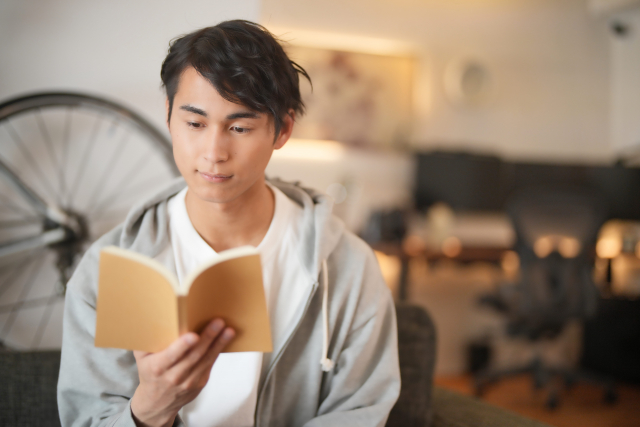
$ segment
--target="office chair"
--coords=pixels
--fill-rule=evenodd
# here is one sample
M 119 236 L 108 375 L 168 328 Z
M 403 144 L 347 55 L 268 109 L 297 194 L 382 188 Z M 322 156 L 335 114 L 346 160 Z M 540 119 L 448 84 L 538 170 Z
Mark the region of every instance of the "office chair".
M 533 343 L 559 335 L 570 320 L 584 320 L 595 314 L 598 300 L 598 291 L 591 277 L 593 251 L 598 231 L 606 217 L 606 210 L 602 202 L 594 195 L 580 191 L 538 190 L 525 191 L 511 199 L 506 207 L 516 233 L 516 250 L 520 259 L 520 279 L 516 284 L 501 284 L 495 294 L 483 296 L 480 301 L 507 315 L 507 335 L 524 337 Z M 487 386 L 503 378 L 527 373 L 532 374 L 535 388 L 545 387 L 554 378 L 562 378 L 568 387 L 578 381 L 594 383 L 604 388 L 604 400 L 612 403 L 617 397 L 612 380 L 579 370 L 549 366 L 538 354 L 526 365 L 501 370 L 483 369 L 475 375 L 476 394 L 481 395 Z M 551 410 L 559 405 L 559 390 L 552 385 L 545 405 Z

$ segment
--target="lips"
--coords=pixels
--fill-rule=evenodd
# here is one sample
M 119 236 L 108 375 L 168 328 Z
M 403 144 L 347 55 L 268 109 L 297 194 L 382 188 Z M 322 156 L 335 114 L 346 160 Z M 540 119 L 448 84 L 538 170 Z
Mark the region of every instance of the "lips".
M 233 177 L 233 174 L 226 174 L 214 173 L 210 173 L 199 171 L 198 171 L 201 176 L 207 181 L 216 183 L 223 182 L 227 181 Z

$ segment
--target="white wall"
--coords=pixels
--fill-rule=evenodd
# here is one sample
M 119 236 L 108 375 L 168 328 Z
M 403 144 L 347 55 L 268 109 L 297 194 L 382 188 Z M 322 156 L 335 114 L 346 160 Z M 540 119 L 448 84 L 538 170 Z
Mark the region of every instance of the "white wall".
M 161 130 L 165 130 L 164 96 L 160 86 L 160 68 L 167 51 L 169 41 L 176 36 L 229 19 L 243 18 L 255 21 L 259 18 L 260 0 L 180 0 L 111 0 L 107 2 L 75 0 L 46 0 L 38 1 L 2 0 L 0 4 L 0 100 L 36 91 L 69 90 L 93 93 L 121 102 L 131 107 L 155 124 Z M 40 320 L 44 319 L 46 326 L 38 348 L 59 348 L 61 342 L 63 305 L 61 299 L 53 303 L 50 318 L 44 307 L 20 310 L 13 320 L 13 313 L 5 312 L 0 314 L 0 338 L 8 345 L 20 348 L 35 346 L 33 337 L 37 336 Z M 0 305 L 13 303 L 19 300 L 52 294 L 57 287 L 54 256 L 48 253 L 42 270 L 37 269 L 38 261 L 33 264 L 37 275 L 31 285 L 21 277 L 9 283 L 5 273 Z M 34 140 L 26 139 L 33 155 L 42 165 L 51 160 L 45 150 L 34 148 Z M 99 165 L 81 184 L 88 188 L 102 176 L 101 170 L 106 167 L 92 157 Z M 126 162 L 120 162 L 125 169 L 114 167 L 112 181 L 118 183 L 116 176 L 126 174 Z M 0 148 L 8 148 L 6 132 L 1 131 Z M 115 223 L 125 220 L 123 212 L 120 218 L 113 218 Z M 49 175 L 55 186 L 57 175 Z M 23 168 L 18 168 L 17 173 L 25 173 Z M 127 148 L 134 145 L 130 138 Z
M 400 0 L 396 1 L 330 0 L 319 2 L 292 0 L 263 0 L 261 23 L 272 26 L 365 35 L 404 41 L 415 45 L 420 68 L 417 74 L 415 145 L 423 147 L 463 148 L 501 153 L 513 158 L 579 161 L 603 161 L 611 157 L 609 105 L 610 91 L 608 30 L 604 21 L 589 14 L 586 0 L 484 0 Z M 442 83 L 444 70 L 449 62 L 467 54 L 484 62 L 492 75 L 493 91 L 488 103 L 475 107 L 456 107 L 446 98 Z
M 243 18 L 256 21 L 259 17 L 260 1 L 256 0 L 112 0 L 108 1 L 56 0 L 33 1 L 3 0 L 0 5 L 0 100 L 27 92 L 46 90 L 63 90 L 86 91 L 118 100 L 134 108 L 164 130 L 164 97 L 160 85 L 160 66 L 166 54 L 169 41 L 176 36 L 229 19 Z
M 610 35 L 612 54 L 612 97 L 611 101 L 612 115 L 611 131 L 613 144 L 615 148 L 624 152 L 635 153 L 636 161 L 640 150 L 640 4 L 634 8 L 617 13 L 609 19 L 610 24 L 616 22 L 628 27 L 627 34 L 618 36 Z
M 410 206 L 412 195 L 411 191 L 415 168 L 414 160 L 410 156 L 403 153 L 361 151 L 353 149 L 346 150 L 339 158 L 332 160 L 321 160 L 310 158 L 288 158 L 285 153 L 294 147 L 285 145 L 282 150 L 275 152 L 266 170 L 267 176 L 292 181 L 299 181 L 304 185 L 331 194 L 330 186 L 339 184 L 344 187 L 346 200 L 335 204 L 333 212 L 342 219 L 350 230 L 357 232 L 363 230 L 371 211 Z

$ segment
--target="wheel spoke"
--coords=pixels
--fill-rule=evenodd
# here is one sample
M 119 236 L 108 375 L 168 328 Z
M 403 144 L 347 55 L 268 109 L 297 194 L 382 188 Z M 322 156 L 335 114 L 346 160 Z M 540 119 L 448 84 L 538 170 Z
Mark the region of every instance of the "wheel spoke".
M 62 159 L 59 171 L 61 188 L 61 199 L 66 200 L 67 193 L 66 178 L 66 174 L 68 162 L 68 149 L 70 144 L 69 140 L 71 125 L 71 115 L 72 107 L 68 107 L 66 111 L 65 122 L 63 133 L 62 148 Z
M 45 297 L 41 297 L 35 298 L 28 300 L 24 300 L 10 304 L 0 305 L 0 314 L 8 312 L 16 313 L 18 310 L 32 308 L 40 306 L 45 305 L 51 300 L 52 296 L 47 296 Z M 3 337 L 10 331 L 3 331 Z
M 108 217 L 118 216 L 117 217 L 122 216 L 127 213 L 130 208 L 122 207 L 121 209 L 113 210 L 105 210 L 97 213 L 94 217 L 90 219 L 90 224 L 93 226 L 102 222 L 109 221 L 113 219 Z
M 91 220 L 92 223 L 101 219 L 107 215 L 111 215 L 123 210 L 128 210 L 131 208 L 126 206 L 118 209 L 114 209 L 114 205 L 102 210 L 96 209 L 87 214 L 87 218 Z M 157 175 L 156 177 L 145 180 L 138 183 L 133 187 L 128 187 L 128 194 L 134 194 L 149 187 L 151 185 L 158 182 L 158 180 L 166 178 L 166 174 L 164 175 Z M 108 202 L 116 200 L 119 193 L 114 196 L 113 194 L 109 196 L 109 199 L 104 199 L 98 202 L 100 207 L 106 204 L 105 200 Z
M 46 300 L 49 298 L 42 298 L 26 301 L 25 300 L 33 285 L 37 276 L 44 264 L 44 257 L 41 257 L 37 267 L 32 270 L 26 283 L 23 287 L 17 302 L 16 303 L 0 306 L 0 313 L 11 312 L 0 334 L 3 339 L 9 334 L 17 317 L 18 311 L 23 308 L 29 308 L 33 306 L 36 300 L 42 299 Z M 38 304 L 42 306 L 42 303 Z
M 55 170 L 60 170 L 60 163 L 55 153 L 51 139 L 50 134 L 43 119 L 41 110 L 39 107 L 36 111 L 35 117 L 38 124 L 38 127 L 42 136 L 48 151 L 49 155 L 52 159 L 54 166 Z M 60 196 L 60 190 L 54 194 L 55 199 L 60 207 L 62 203 Z M 59 185 L 60 188 L 60 182 Z
M 106 196 L 101 203 L 97 204 L 95 209 L 92 210 L 91 213 L 99 212 L 109 205 L 112 201 L 116 199 L 120 193 L 126 190 L 131 184 L 136 173 L 139 173 L 142 168 L 143 164 L 149 159 L 144 155 L 127 173 L 123 175 L 119 182 L 114 186 L 115 190 L 110 193 L 110 195 Z
M 7 131 L 11 137 L 14 143 L 19 149 L 22 155 L 26 161 L 31 163 L 32 168 L 38 177 L 40 181 L 42 186 L 46 187 L 46 190 L 52 194 L 56 194 L 54 190 L 50 185 L 46 178 L 42 174 L 41 169 L 31 154 L 26 147 L 26 146 L 15 130 L 15 129 L 7 119 L 6 124 Z
M 26 252 L 48 246 L 62 241 L 67 237 L 65 229 L 61 227 L 43 231 L 39 234 L 20 238 L 12 241 L 4 242 L 0 245 L 0 258 L 7 256 L 11 256 L 22 252 Z
M 70 207 L 72 206 L 81 180 L 87 165 L 89 156 L 93 151 L 94 146 L 97 139 L 98 131 L 100 124 L 104 121 L 102 117 L 98 116 L 92 130 L 90 139 L 84 152 L 80 164 L 80 169 L 78 174 L 72 182 L 72 188 L 70 192 L 69 198 L 67 201 L 67 206 Z
M 45 330 L 49 322 L 56 300 L 62 300 L 58 294 L 55 290 L 51 295 L 47 298 L 45 311 L 42 316 L 30 347 L 34 349 L 39 347 Z
M 49 215 L 50 208 L 44 200 L 33 190 L 17 175 L 9 167 L 0 155 L 0 173 L 6 181 L 6 183 L 12 187 L 14 192 L 22 197 L 22 199 L 30 204 L 32 208 L 39 212 L 40 215 L 45 216 Z
M 18 265 L 13 267 L 13 269 L 9 270 L 9 274 L 5 278 L 0 286 L 0 297 L 8 290 L 15 279 L 37 256 L 41 252 L 38 252 L 28 257 L 28 258 Z
M 15 204 L 14 204 L 13 200 L 10 199 L 2 194 L 0 194 L 0 200 L 2 203 L 2 207 L 21 215 L 29 216 L 33 215 L 33 213 L 28 211 L 21 207 Z
M 108 178 L 109 173 L 113 173 L 114 165 L 119 159 L 122 155 L 124 146 L 129 137 L 130 133 L 124 134 L 119 143 L 105 167 L 98 181 L 98 187 L 92 191 L 91 199 L 87 204 L 88 207 L 95 206 L 96 199 L 101 193 L 104 188 L 105 184 L 109 181 Z
M 24 218 L 13 220 L 8 220 L 0 221 L 0 229 L 19 227 L 27 226 L 29 225 L 33 225 L 37 223 L 41 223 L 42 219 L 35 217 L 29 218 Z

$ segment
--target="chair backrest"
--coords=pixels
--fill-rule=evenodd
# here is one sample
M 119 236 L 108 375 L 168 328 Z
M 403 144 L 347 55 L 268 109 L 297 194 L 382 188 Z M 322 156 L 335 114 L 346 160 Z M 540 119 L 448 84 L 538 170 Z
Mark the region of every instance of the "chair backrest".
M 419 307 L 406 304 L 400 304 L 396 306 L 398 326 L 398 336 L 399 358 L 402 384 L 399 399 L 391 412 L 386 427 L 428 427 L 431 422 L 433 410 L 431 401 L 436 347 L 436 331 L 432 320 L 425 310 Z
M 508 303 L 512 330 L 520 329 L 533 337 L 542 334 L 559 332 L 568 319 L 589 317 L 595 313 L 597 300 L 597 289 L 591 277 L 591 262 L 589 257 L 594 247 L 598 231 L 606 217 L 606 208 L 597 196 L 577 190 L 567 191 L 546 189 L 525 192 L 512 199 L 507 208 L 516 232 L 517 241 L 516 249 L 520 257 L 521 275 L 514 298 Z M 569 256 L 562 254 L 562 240 L 572 243 L 574 252 Z M 539 255 L 541 239 L 547 239 L 545 243 L 554 245 L 545 254 Z
M 606 209 L 604 203 L 597 195 L 581 190 L 566 190 L 532 189 L 520 193 L 510 199 L 507 205 L 507 210 L 516 232 L 518 242 L 532 248 L 538 238 L 548 235 L 559 235 L 576 238 L 582 245 L 582 253 L 586 249 L 586 245 L 594 242 L 598 232 L 606 217 Z

